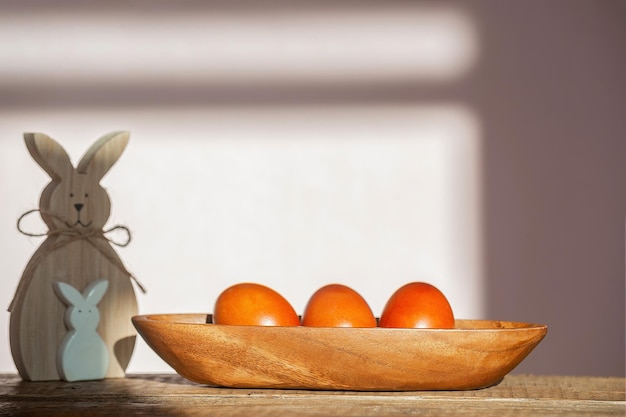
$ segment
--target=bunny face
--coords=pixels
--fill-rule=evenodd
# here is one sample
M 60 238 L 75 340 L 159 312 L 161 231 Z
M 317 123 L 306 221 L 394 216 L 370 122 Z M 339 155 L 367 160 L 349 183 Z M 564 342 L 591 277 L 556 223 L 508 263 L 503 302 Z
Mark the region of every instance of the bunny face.
M 125 148 L 129 137 L 128 132 L 114 132 L 99 139 L 85 154 L 76 168 L 72 164 L 69 157 L 63 148 L 55 141 L 46 135 L 39 133 L 28 133 L 24 135 L 27 147 L 32 156 L 50 176 L 52 180 L 45 189 L 40 199 L 40 206 L 43 220 L 51 230 L 70 227 L 79 228 L 102 229 L 109 217 L 111 204 L 107 192 L 100 184 L 100 180 L 117 160 Z
M 67 309 L 66 322 L 68 326 L 74 329 L 96 329 L 100 320 L 100 314 L 97 307 L 85 304 L 80 306 L 74 306 Z
M 90 228 L 101 229 L 105 224 L 110 214 L 110 200 L 106 191 L 101 185 L 86 174 L 81 174 L 74 170 L 68 177 L 58 181 L 53 181 L 49 184 L 40 201 L 40 207 L 47 212 L 54 213 L 56 217 L 43 213 L 44 220 L 51 229 L 65 227 Z M 64 219 L 68 224 L 64 225 L 58 217 Z

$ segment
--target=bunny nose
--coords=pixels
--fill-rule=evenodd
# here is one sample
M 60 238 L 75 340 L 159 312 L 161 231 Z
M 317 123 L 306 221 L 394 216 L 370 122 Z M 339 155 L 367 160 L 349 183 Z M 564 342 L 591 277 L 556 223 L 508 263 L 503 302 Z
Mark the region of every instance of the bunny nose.
M 74 206 L 78 213 L 83 208 L 84 204 L 80 204 L 76 203 L 78 204 L 74 204 Z

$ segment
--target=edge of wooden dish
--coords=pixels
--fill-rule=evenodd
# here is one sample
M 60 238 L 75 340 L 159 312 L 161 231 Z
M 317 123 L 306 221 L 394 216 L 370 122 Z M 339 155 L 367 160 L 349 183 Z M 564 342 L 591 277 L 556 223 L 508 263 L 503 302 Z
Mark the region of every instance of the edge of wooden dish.
M 321 328 L 305 327 L 230 326 L 210 324 L 210 313 L 193 314 L 151 314 L 134 316 L 132 320 L 138 332 L 152 349 L 179 374 L 192 381 L 202 384 L 233 387 L 334 390 L 378 391 L 425 390 L 461 390 L 482 388 L 496 384 L 522 361 L 541 341 L 547 333 L 547 325 L 505 321 L 477 320 L 457 320 L 454 329 Z

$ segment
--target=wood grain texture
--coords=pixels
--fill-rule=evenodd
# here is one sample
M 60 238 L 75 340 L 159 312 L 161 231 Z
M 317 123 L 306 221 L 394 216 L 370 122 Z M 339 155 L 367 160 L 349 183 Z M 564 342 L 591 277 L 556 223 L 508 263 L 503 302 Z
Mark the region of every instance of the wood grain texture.
M 327 328 L 298 326 L 277 327 L 267 326 L 234 326 L 206 324 L 211 321 L 207 314 L 138 315 L 132 319 L 138 331 L 152 349 L 180 374 L 194 382 L 231 387 L 263 388 L 373 390 L 430 390 L 473 389 L 494 385 L 523 360 L 543 338 L 547 331 L 547 326 L 510 322 L 458 320 L 454 329 Z
M 44 134 L 34 133 L 24 135 L 27 148 L 35 160 L 52 179 L 41 194 L 39 212 L 49 229 L 47 237 L 27 264 L 10 307 L 10 339 L 13 358 L 20 375 L 26 380 L 38 381 L 59 379 L 57 359 L 58 350 L 68 330 L 63 322 L 67 307 L 54 292 L 53 283 L 57 281 L 70 284 L 81 292 L 92 282 L 102 279 L 109 280 L 109 289 L 99 304 L 100 321 L 97 331 L 107 345 L 109 361 L 106 377 L 123 377 L 134 348 L 136 333 L 129 319 L 137 313 L 137 302 L 130 276 L 117 254 L 103 234 L 103 228 L 109 216 L 111 205 L 107 192 L 100 184 L 101 179 L 117 160 L 128 143 L 128 132 L 114 132 L 99 139 L 88 150 L 75 169 L 60 144 Z
M 33 383 L 23 381 L 16 375 L 0 375 L 0 416 L 13 416 L 181 416 L 192 417 L 209 415 L 214 417 L 247 416 L 334 416 L 338 417 L 399 416 L 413 415 L 428 416 L 478 416 L 482 417 L 509 416 L 529 417 L 544 416 L 623 416 L 626 411 L 625 378 L 509 375 L 498 385 L 480 390 L 460 391 L 435 391 L 371 392 L 217 388 L 193 383 L 175 374 L 168 375 L 130 375 L 126 378 L 72 383 L 58 381 Z

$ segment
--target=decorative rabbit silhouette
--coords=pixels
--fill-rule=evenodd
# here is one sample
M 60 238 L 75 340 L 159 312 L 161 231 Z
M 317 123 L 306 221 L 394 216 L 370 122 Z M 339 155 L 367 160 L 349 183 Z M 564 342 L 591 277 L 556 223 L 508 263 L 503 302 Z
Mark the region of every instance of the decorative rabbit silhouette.
M 134 348 L 136 334 L 130 318 L 137 313 L 137 301 L 132 282 L 133 277 L 126 269 L 102 230 L 110 214 L 110 201 L 106 190 L 100 185 L 100 181 L 121 155 L 128 142 L 128 132 L 113 132 L 97 140 L 87 151 L 75 169 L 65 151 L 54 139 L 40 133 L 25 133 L 24 138 L 27 148 L 34 159 L 52 179 L 43 191 L 39 203 L 40 214 L 48 228 L 47 237 L 28 262 L 10 306 L 10 340 L 13 359 L 22 378 L 26 380 L 57 380 L 61 377 L 56 366 L 56 352 L 66 333 L 63 318 L 66 309 L 64 304 L 54 293 L 52 282 L 62 281 L 76 288 L 86 288 L 91 276 L 108 279 L 108 294 L 100 304 L 101 317 L 98 332 L 106 344 L 110 361 L 105 377 L 123 377 Z
M 100 315 L 97 305 L 101 300 L 108 287 L 108 280 L 98 280 L 88 286 L 82 294 L 71 285 L 61 282 L 54 282 L 54 289 L 58 296 L 68 307 L 65 314 L 65 323 L 69 330 L 58 349 L 57 360 L 57 368 L 62 379 L 69 381 L 76 381 L 100 379 L 104 378 L 108 369 L 109 361 L 107 346 L 96 331 L 100 319 Z

